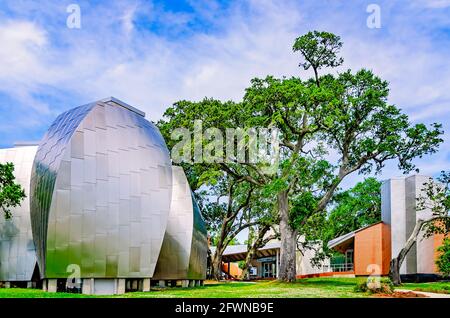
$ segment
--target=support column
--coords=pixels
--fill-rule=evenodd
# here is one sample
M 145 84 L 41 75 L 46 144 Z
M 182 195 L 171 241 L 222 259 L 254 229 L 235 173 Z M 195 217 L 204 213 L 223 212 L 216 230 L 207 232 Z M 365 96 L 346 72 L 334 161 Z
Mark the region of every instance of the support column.
M 27 288 L 33 288 L 33 283 L 30 281 L 28 281 L 27 284 Z
M 189 287 L 194 287 L 195 285 L 195 280 L 190 280 L 189 283 Z
M 166 283 L 165 280 L 159 280 L 159 287 L 163 288 L 166 287 Z
M 8 280 L 8 282 L 4 282 L 4 288 L 11 288 L 11 284 Z
M 182 280 L 182 287 L 185 288 L 189 287 L 189 280 Z
M 57 292 L 57 279 L 48 279 L 47 282 L 47 291 L 50 292 L 54 293 Z
M 151 282 L 150 278 L 144 278 L 143 280 L 143 284 L 142 291 L 145 292 L 149 292 L 151 288 Z
M 117 294 L 125 294 L 125 293 L 126 287 L 125 289 L 126 284 L 126 280 L 124 278 L 121 278 L 117 279 Z
M 94 279 L 92 278 L 86 278 L 88 279 L 83 279 L 82 292 L 82 294 L 86 294 L 89 295 L 94 293 Z
M 280 251 L 278 248 L 276 251 L 276 277 L 278 280 L 279 276 L 279 255 Z
M 196 287 L 201 286 L 201 281 L 199 280 L 195 280 L 195 285 Z

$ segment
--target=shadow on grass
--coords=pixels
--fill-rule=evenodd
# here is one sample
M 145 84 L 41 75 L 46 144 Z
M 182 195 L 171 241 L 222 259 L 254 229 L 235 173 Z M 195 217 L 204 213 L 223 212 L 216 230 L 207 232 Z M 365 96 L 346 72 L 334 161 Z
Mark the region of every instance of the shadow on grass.
M 303 279 L 297 280 L 296 284 L 303 285 L 309 285 L 310 287 L 315 286 L 331 286 L 335 287 L 344 286 L 354 286 L 359 280 L 355 278 L 325 278 L 317 279 L 311 278 L 313 279 Z

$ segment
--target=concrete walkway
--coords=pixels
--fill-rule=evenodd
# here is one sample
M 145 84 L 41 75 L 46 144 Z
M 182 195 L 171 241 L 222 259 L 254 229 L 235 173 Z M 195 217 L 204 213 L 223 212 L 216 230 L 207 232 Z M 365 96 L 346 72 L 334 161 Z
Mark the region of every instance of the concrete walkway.
M 395 289 L 395 291 L 402 292 L 411 292 L 419 294 L 424 295 L 430 298 L 450 298 L 450 294 L 434 293 L 418 291 L 405 289 Z

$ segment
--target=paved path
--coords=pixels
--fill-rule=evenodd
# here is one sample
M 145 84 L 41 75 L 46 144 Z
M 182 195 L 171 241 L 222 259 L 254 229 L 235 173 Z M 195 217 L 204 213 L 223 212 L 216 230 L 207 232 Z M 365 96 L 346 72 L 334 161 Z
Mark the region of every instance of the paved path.
M 434 293 L 418 291 L 413 290 L 401 289 L 395 289 L 395 291 L 404 292 L 411 292 L 424 295 L 430 298 L 450 298 L 450 294 Z

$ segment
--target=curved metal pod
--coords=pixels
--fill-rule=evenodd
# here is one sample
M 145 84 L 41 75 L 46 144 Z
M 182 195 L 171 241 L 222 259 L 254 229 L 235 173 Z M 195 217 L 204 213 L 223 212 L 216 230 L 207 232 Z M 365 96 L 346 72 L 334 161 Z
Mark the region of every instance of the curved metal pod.
M 32 236 L 30 216 L 30 209 L 29 194 L 31 173 L 31 169 L 35 155 L 37 150 L 37 146 L 18 146 L 14 148 L 0 149 L 0 163 L 5 163 L 10 162 L 14 164 L 16 182 L 22 186 L 27 197 L 22 201 L 20 206 L 11 209 L 12 218 L 7 220 L 4 217 L 3 211 L 0 211 L 0 281 L 31 281 L 36 262 L 36 254 Z
M 163 243 L 153 278 L 153 279 L 170 280 L 185 279 L 202 280 L 206 278 L 207 246 L 207 234 L 206 227 L 199 208 L 193 196 L 186 177 L 182 168 L 177 166 L 173 166 L 172 177 L 173 175 L 173 182 L 172 200 L 169 219 Z
M 51 126 L 39 146 L 33 166 L 31 186 L 31 215 L 33 235 L 36 246 L 38 262 L 42 278 L 64 278 L 68 276 L 68 267 L 79 266 L 82 278 L 135 278 L 152 276 L 161 247 L 169 213 L 171 198 L 171 166 L 169 152 L 157 128 L 144 118 L 143 113 L 113 97 L 72 109 L 60 115 Z

